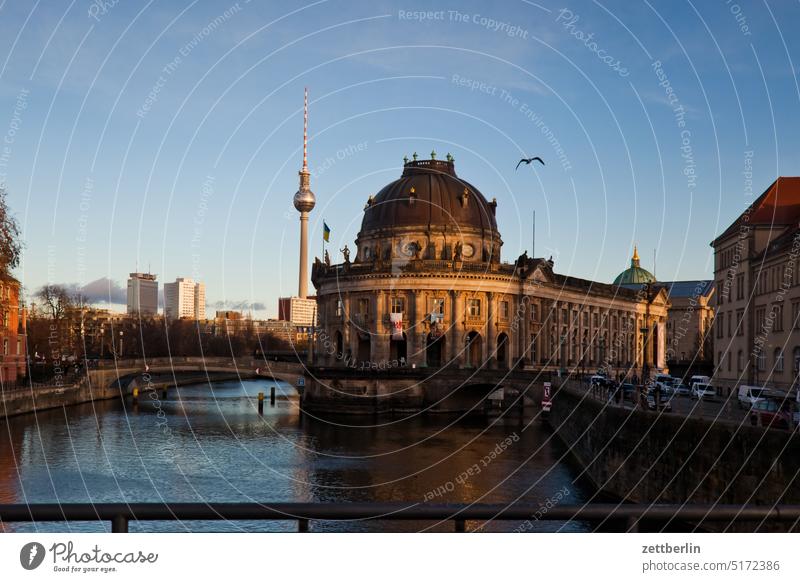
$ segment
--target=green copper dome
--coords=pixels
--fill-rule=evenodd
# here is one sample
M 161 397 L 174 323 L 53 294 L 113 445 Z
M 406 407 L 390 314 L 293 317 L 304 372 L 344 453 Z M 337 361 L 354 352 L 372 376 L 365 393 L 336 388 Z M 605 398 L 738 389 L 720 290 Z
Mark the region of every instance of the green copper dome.
M 619 274 L 614 281 L 614 285 L 642 284 L 647 283 L 651 283 L 656 281 L 655 277 L 648 271 L 640 267 L 640 262 L 638 252 L 635 246 L 633 256 L 631 260 L 631 267 Z

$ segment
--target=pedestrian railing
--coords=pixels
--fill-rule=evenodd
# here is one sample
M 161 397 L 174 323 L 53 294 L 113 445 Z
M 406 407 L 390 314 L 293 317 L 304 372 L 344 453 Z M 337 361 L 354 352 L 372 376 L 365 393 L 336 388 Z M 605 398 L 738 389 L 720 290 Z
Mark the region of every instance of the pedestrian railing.
M 529 505 L 442 505 L 382 503 L 138 503 L 131 504 L 102 503 L 98 504 L 25 504 L 0 505 L 0 522 L 107 522 L 114 533 L 127 533 L 130 521 L 236 521 L 247 520 L 292 521 L 297 523 L 297 532 L 310 532 L 310 523 L 316 521 L 352 522 L 365 520 L 451 522 L 456 532 L 466 532 L 466 522 L 513 521 L 524 522 L 516 531 L 528 531 L 537 521 L 562 522 L 575 521 L 604 526 L 605 530 L 635 532 L 644 524 L 652 529 L 669 524 L 689 524 L 704 525 L 749 522 L 759 527 L 764 523 L 780 523 L 785 530 L 797 529 L 800 519 L 800 505 L 780 505 L 776 506 L 612 504 L 566 505 L 550 507 Z M 692 529 L 696 525 L 687 525 L 685 529 Z

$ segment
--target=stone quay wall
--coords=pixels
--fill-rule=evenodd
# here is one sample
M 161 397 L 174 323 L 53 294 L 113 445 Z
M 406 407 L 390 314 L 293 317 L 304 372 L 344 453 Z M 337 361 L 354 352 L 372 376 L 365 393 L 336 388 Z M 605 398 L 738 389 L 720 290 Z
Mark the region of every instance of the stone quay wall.
M 590 397 L 570 383 L 565 383 L 555 394 L 549 420 L 556 434 L 568 447 L 588 478 L 598 490 L 632 502 L 748 504 L 765 505 L 800 503 L 800 434 L 793 432 L 668 414 L 619 408 Z

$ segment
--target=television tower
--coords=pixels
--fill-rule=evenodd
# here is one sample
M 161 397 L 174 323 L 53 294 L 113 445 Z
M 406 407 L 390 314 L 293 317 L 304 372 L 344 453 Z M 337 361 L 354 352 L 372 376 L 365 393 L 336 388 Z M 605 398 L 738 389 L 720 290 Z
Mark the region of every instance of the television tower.
M 303 143 L 303 166 L 299 173 L 300 179 L 300 186 L 293 199 L 294 206 L 300 213 L 300 255 L 299 276 L 298 297 L 305 299 L 308 293 L 308 218 L 310 211 L 314 208 L 316 200 L 314 195 L 310 188 L 310 175 L 307 164 L 307 136 L 308 114 L 308 92 L 306 87 L 304 94 L 304 120 Z

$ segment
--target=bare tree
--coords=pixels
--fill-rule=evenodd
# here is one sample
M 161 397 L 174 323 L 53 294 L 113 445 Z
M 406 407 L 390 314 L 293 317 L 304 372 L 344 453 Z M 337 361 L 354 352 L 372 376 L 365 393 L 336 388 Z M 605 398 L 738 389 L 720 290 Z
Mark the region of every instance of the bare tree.
M 9 275 L 11 271 L 19 265 L 22 247 L 20 240 L 20 229 L 15 217 L 11 213 L 6 200 L 7 194 L 4 188 L 0 187 L 0 274 Z
M 68 290 L 63 285 L 50 285 L 48 284 L 40 288 L 36 293 L 36 297 L 40 302 L 42 307 L 50 316 L 55 321 L 59 321 L 64 318 L 68 309 L 73 306 L 72 297 Z

